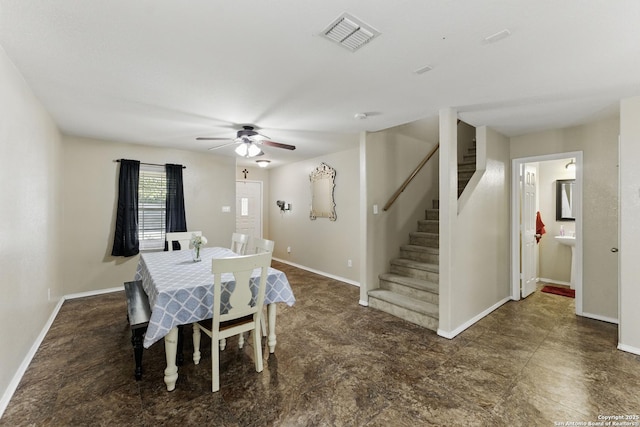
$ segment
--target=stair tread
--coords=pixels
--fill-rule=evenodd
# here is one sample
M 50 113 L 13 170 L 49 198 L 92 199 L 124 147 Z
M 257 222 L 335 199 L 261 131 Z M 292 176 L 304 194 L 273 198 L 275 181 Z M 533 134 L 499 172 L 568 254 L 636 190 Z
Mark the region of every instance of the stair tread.
M 402 258 L 396 258 L 391 260 L 391 264 L 418 269 L 419 270 L 423 270 L 435 273 L 439 273 L 439 264 L 428 263 L 416 261 L 410 259 Z
M 433 254 L 439 254 L 439 248 L 430 247 L 415 245 L 407 244 L 409 245 L 402 245 L 401 249 Z
M 399 306 L 409 310 L 417 312 L 431 317 L 438 318 L 439 314 L 438 306 L 429 302 L 418 300 L 383 289 L 377 289 L 369 291 L 369 296 L 385 301 L 391 304 Z
M 422 237 L 434 237 L 439 238 L 439 233 L 426 232 L 420 231 L 415 231 L 410 233 L 411 236 Z
M 439 284 L 430 281 L 409 277 L 399 275 L 391 273 L 384 273 L 379 276 L 379 278 L 387 281 L 397 283 L 417 289 L 424 290 L 435 294 L 439 294 Z

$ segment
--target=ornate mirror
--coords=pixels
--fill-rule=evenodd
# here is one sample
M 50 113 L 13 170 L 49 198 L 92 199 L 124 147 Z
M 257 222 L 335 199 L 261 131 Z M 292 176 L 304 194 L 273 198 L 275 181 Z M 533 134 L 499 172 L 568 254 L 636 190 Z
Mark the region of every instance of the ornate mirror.
M 336 220 L 334 196 L 335 179 L 336 171 L 325 163 L 322 163 L 310 173 L 311 191 L 312 195 L 310 217 L 311 221 L 317 218 L 328 218 L 332 221 Z

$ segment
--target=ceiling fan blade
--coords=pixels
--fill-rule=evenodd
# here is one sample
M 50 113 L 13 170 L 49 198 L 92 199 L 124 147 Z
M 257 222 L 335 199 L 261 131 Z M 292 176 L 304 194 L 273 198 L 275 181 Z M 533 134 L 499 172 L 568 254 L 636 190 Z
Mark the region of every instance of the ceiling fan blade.
M 267 140 L 263 140 L 261 141 L 256 142 L 260 144 L 261 144 L 278 148 L 281 148 L 289 150 L 295 150 L 296 148 L 295 146 L 287 144 L 271 141 Z
M 210 148 L 207 150 L 211 151 L 215 150 L 229 146 L 234 145 L 237 143 L 235 142 L 228 142 L 230 143 L 220 145 L 215 147 Z
M 197 137 L 196 140 L 231 140 L 230 138 L 226 137 L 227 138 L 215 137 Z

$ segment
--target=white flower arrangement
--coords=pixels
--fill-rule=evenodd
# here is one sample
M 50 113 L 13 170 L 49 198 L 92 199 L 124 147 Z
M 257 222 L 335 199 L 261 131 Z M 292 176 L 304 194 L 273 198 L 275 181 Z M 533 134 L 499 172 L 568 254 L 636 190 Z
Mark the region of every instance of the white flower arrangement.
M 199 261 L 200 259 L 200 251 L 201 247 L 207 243 L 207 240 L 205 236 L 201 236 L 193 234 L 192 233 L 192 237 L 190 241 L 190 248 L 194 249 L 195 254 L 194 259 L 194 261 Z

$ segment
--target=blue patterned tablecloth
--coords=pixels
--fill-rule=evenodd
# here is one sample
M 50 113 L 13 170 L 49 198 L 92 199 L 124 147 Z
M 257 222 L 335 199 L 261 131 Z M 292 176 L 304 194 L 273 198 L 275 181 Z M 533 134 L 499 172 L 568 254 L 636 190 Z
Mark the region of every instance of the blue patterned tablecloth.
M 145 336 L 143 346 L 147 348 L 165 336 L 175 326 L 187 324 L 212 317 L 213 297 L 213 275 L 211 271 L 211 259 L 216 258 L 224 258 L 238 256 L 228 248 L 213 247 L 201 249 L 202 262 L 193 262 L 191 251 L 154 252 L 141 254 L 134 280 L 141 280 L 145 291 L 149 297 L 152 314 Z M 265 298 L 265 304 L 284 302 L 290 306 L 295 303 L 295 298 L 285 274 L 277 269 L 269 268 Z M 221 308 L 222 313 L 227 312 L 229 295 L 223 286 L 221 298 L 223 304 Z M 222 275 L 224 284 L 233 283 L 233 275 Z M 254 275 L 260 276 L 257 268 Z

